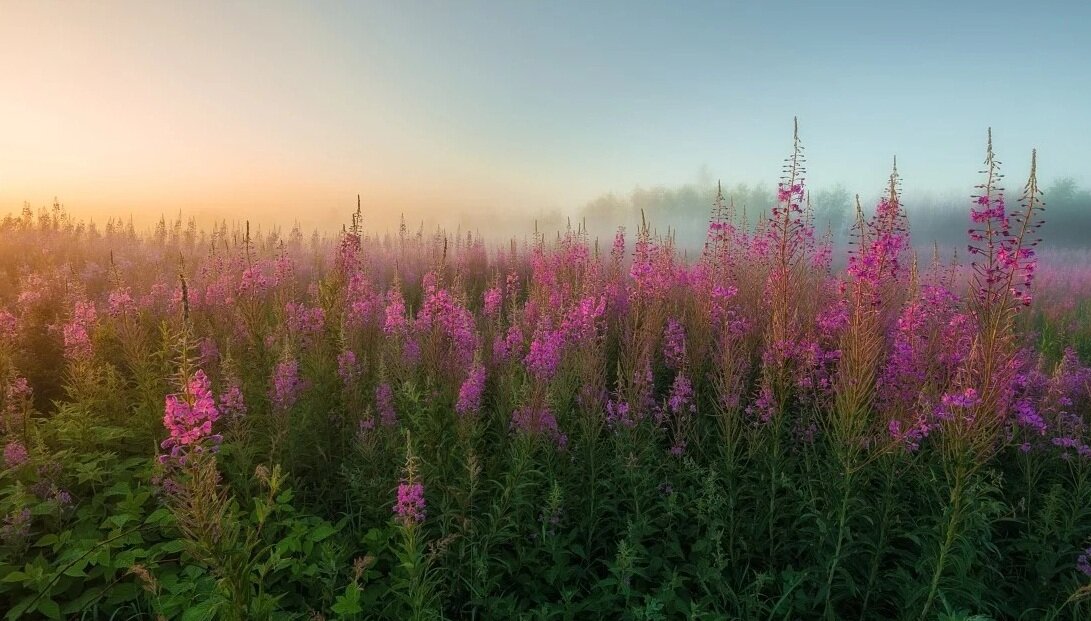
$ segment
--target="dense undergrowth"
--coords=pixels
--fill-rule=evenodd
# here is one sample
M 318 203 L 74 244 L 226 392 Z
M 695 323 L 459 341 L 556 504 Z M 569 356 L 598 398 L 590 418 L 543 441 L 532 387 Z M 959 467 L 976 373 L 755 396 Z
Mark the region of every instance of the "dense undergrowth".
M 75 221 L 60 208 L 6 218 L 0 225 L 0 398 L 4 451 L 0 483 L 0 605 L 9 618 L 326 619 L 800 619 L 1085 619 L 1091 616 L 1091 432 L 1090 268 L 1039 264 L 1033 245 L 1043 205 L 1033 168 L 1019 205 L 1006 205 L 991 142 L 969 220 L 970 256 L 965 266 L 912 254 L 896 169 L 872 215 L 859 214 L 846 270 L 832 272 L 830 243 L 814 232 L 805 199 L 802 149 L 796 137 L 772 214 L 748 224 L 717 199 L 702 257 L 691 263 L 647 226 L 605 248 L 578 229 L 490 248 L 473 234 L 366 234 L 359 217 L 336 239 L 165 222 L 148 236 L 112 220 L 102 229 Z

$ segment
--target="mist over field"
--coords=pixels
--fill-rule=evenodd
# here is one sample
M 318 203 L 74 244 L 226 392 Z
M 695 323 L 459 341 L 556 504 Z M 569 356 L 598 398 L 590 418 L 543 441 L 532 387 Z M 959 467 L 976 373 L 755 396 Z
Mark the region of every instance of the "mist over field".
M 678 248 L 697 253 L 706 241 L 708 220 L 718 189 L 736 206 L 739 218 L 751 225 L 768 215 L 776 203 L 774 184 L 718 183 L 705 180 L 676 186 L 637 187 L 628 192 L 608 192 L 571 209 L 535 210 L 517 207 L 489 209 L 448 210 L 435 214 L 408 207 L 400 212 L 375 204 L 362 203 L 363 227 L 377 233 L 395 233 L 403 224 L 412 231 L 425 230 L 430 234 L 439 229 L 451 236 L 469 232 L 497 244 L 532 238 L 535 232 L 556 236 L 569 228 L 585 230 L 592 239 L 608 242 L 620 226 L 632 232 L 639 228 L 642 215 L 655 232 L 673 235 Z M 350 195 L 340 205 L 296 211 L 289 218 L 258 206 L 228 210 L 215 208 L 181 209 L 172 213 L 155 213 L 151 207 L 142 213 L 107 213 L 91 215 L 70 206 L 72 214 L 103 224 L 112 219 L 124 223 L 131 221 L 138 230 L 152 230 L 160 221 L 193 220 L 206 226 L 223 222 L 236 226 L 251 222 L 255 230 L 292 229 L 330 235 L 347 226 L 356 203 Z M 966 207 L 971 201 L 969 191 L 951 190 L 941 193 L 918 188 L 904 191 L 903 200 L 917 249 L 928 249 L 937 244 L 945 250 L 965 246 L 965 230 L 969 223 Z M 1042 228 L 1044 249 L 1091 249 L 1091 188 L 1082 186 L 1070 176 L 1047 182 L 1042 188 L 1051 212 Z M 839 248 L 845 250 L 855 220 L 857 195 L 863 212 L 870 213 L 881 192 L 855 194 L 842 184 L 809 191 L 809 201 L 819 233 L 828 233 Z
M 987 126 L 994 128 L 1008 174 L 1028 168 L 1030 148 L 1039 148 L 1043 184 L 1071 177 L 1079 188 L 1091 187 L 1080 137 L 1091 134 L 1091 78 L 1072 60 L 1086 55 L 1087 5 L 1049 1 L 1033 10 L 1005 1 L 891 5 L 773 2 L 756 5 L 692 2 L 675 9 L 610 1 L 579 8 L 577 20 L 567 4 L 413 3 L 218 4 L 198 2 L 184 10 L 167 3 L 116 2 L 103 6 L 57 2 L 6 2 L 0 22 L 0 135 L 0 214 L 51 205 L 55 196 L 72 214 L 103 224 L 111 216 L 151 228 L 161 217 L 251 223 L 265 227 L 340 230 L 361 194 L 369 229 L 396 231 L 402 214 L 414 226 L 473 229 L 494 237 L 531 235 L 535 219 L 544 231 L 617 212 L 631 230 L 643 205 L 657 230 L 678 229 L 681 240 L 696 240 L 716 182 L 766 189 L 747 200 L 752 215 L 771 204 L 793 116 L 799 116 L 808 149 L 808 182 L 814 198 L 842 187 L 872 207 L 897 154 L 910 213 L 950 198 L 955 213 L 968 200 Z M 593 230 L 608 230 L 623 222 L 597 222 Z
M 548 2 L 461 0 L 262 2 L 0 0 L 0 620 L 270 621 L 623 620 L 1086 621 L 1091 618 L 1091 177 L 1086 156 L 1091 127 L 1091 2 L 960 1 L 874 2 L 555 0 Z

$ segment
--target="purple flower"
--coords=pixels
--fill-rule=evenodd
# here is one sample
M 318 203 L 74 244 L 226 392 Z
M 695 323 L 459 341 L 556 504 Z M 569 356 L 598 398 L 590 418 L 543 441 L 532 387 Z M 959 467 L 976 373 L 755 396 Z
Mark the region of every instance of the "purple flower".
M 295 404 L 305 386 L 299 375 L 299 363 L 293 359 L 287 359 L 279 362 L 274 371 L 272 388 L 270 394 L 271 401 L 277 410 L 287 410 Z
M 199 349 L 199 356 L 200 364 L 207 366 L 212 366 L 220 359 L 220 353 L 215 341 L 212 338 L 206 337 L 199 341 L 198 345 Z
M 422 523 L 426 515 L 426 504 L 423 485 L 419 483 L 401 482 L 397 491 L 397 500 L 393 510 L 398 520 L 405 526 Z
M 73 500 L 69 492 L 60 488 L 54 495 L 53 499 L 58 505 L 62 509 L 69 507 L 73 504 Z
M 12 513 L 5 517 L 3 524 L 0 528 L 0 540 L 10 546 L 18 546 L 25 542 L 29 534 L 32 518 L 30 510 L 26 508 Z
M 379 415 L 379 419 L 384 427 L 391 427 L 397 424 L 397 417 L 394 402 L 394 396 L 392 388 L 389 383 L 384 382 L 375 388 L 375 395 L 376 409 Z
M 366 440 L 370 433 L 375 428 L 375 420 L 370 415 L 358 420 L 356 437 L 358 441 L 362 442 Z
M 619 425 L 628 428 L 635 427 L 638 421 L 633 415 L 631 406 L 626 401 L 620 400 L 616 401 L 612 399 L 607 401 L 606 408 L 606 420 L 610 425 L 615 427 Z
M 774 418 L 776 411 L 776 401 L 771 388 L 768 384 L 763 382 L 756 400 L 746 408 L 746 413 L 757 419 L 756 422 L 763 425 L 769 424 Z
M 416 330 L 422 334 L 434 329 L 445 336 L 452 349 L 453 362 L 461 366 L 467 366 L 471 362 L 477 343 L 474 317 L 449 290 L 438 287 L 436 274 L 430 271 L 424 281 L 426 296 L 414 322 Z
M 238 418 L 243 416 L 247 413 L 247 408 L 241 388 L 237 383 L 232 383 L 220 396 L 219 401 L 219 405 L 221 413 L 233 418 Z
M 484 367 L 476 363 L 471 369 L 466 379 L 461 385 L 455 409 L 458 414 L 462 416 L 477 414 L 480 410 L 485 386 L 486 375 Z
M 344 385 L 348 388 L 358 376 L 357 359 L 355 353 L 351 350 L 346 349 L 338 355 L 337 361 L 338 365 L 338 373 Z
M 325 310 L 320 307 L 309 308 L 304 304 L 293 302 L 288 302 L 285 307 L 285 322 L 291 332 L 298 334 L 306 340 L 312 339 L 325 328 Z
M 506 362 L 511 358 L 519 356 L 523 343 L 523 335 L 517 324 L 512 324 L 503 337 L 498 335 L 495 339 L 493 349 L 493 356 L 497 362 Z
M 692 385 L 687 376 L 683 373 L 677 373 L 668 398 L 668 407 L 671 413 L 676 415 L 695 411 L 695 407 L 693 403 L 694 393 Z
M 673 318 L 669 318 L 664 332 L 663 349 L 664 357 L 669 368 L 673 369 L 677 369 L 682 367 L 685 361 L 686 355 L 686 343 L 684 329 L 681 323 Z
M 524 362 L 529 372 L 540 381 L 547 381 L 554 376 L 559 366 L 565 341 L 563 331 L 542 328 L 536 333 Z
M 160 456 L 160 461 L 164 463 L 172 458 L 184 461 L 185 454 L 191 450 L 200 451 L 202 442 L 207 441 L 213 446 L 218 445 L 220 437 L 212 435 L 212 425 L 220 417 L 211 390 L 210 381 L 202 370 L 198 370 L 186 383 L 183 393 L 168 395 L 165 400 L 163 424 L 170 435 L 161 444 L 161 448 L 170 450 L 169 455 Z
M 400 290 L 396 288 L 392 288 L 387 295 L 387 303 L 384 313 L 383 331 L 388 335 L 403 333 L 407 324 L 405 303 Z
M 127 287 L 112 291 L 108 298 L 108 312 L 112 317 L 116 318 L 136 312 L 136 305 L 131 294 L 131 290 Z
M 894 419 L 890 420 L 888 424 L 888 431 L 891 438 L 897 442 L 902 443 L 908 452 L 914 452 L 919 449 L 923 439 L 928 436 L 931 428 L 927 422 L 923 417 L 919 417 L 913 424 L 909 425 L 904 429 L 901 421 Z
M 679 439 L 674 442 L 668 451 L 671 456 L 676 458 L 680 457 L 684 454 L 686 447 L 686 441 Z
M 978 404 L 980 400 L 977 390 L 973 388 L 967 388 L 960 392 L 946 393 L 941 397 L 941 402 L 935 411 L 935 416 L 941 420 L 951 420 L 954 416 L 953 410 L 968 410 Z
M 1084 550 L 1077 559 L 1076 568 L 1085 575 L 1091 577 L 1091 547 Z
M 90 337 L 90 332 L 93 328 L 97 318 L 96 312 L 93 303 L 86 301 L 77 301 L 70 321 L 63 326 L 62 331 L 66 356 L 71 360 L 86 360 L 92 356 L 92 345 Z
M 1024 398 L 1016 402 L 1014 406 L 1016 417 L 1016 422 L 1021 426 L 1035 432 L 1040 435 L 1044 435 L 1046 431 L 1046 423 L 1044 419 L 1038 412 L 1029 399 Z
M 3 454 L 5 463 L 8 468 L 15 468 L 27 462 L 29 458 L 28 451 L 22 444 L 17 441 L 12 441 L 6 444 Z
M 527 405 L 514 411 L 511 420 L 511 428 L 518 433 L 533 436 L 543 435 L 558 440 L 560 436 L 556 419 L 551 411 L 545 407 L 537 407 Z
M 499 315 L 502 302 L 502 290 L 498 287 L 493 287 L 484 292 L 484 311 L 486 316 L 494 318 Z

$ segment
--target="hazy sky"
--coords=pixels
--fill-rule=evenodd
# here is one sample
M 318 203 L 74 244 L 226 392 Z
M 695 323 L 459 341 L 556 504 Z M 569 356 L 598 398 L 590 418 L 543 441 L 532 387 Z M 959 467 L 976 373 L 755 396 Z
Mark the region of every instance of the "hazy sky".
M 402 210 L 450 215 L 467 209 L 572 210 L 603 192 L 706 180 L 774 182 L 790 143 L 791 116 L 799 115 L 814 186 L 844 183 L 853 191 L 876 192 L 896 152 L 907 188 L 958 189 L 976 183 L 986 126 L 991 125 L 1012 187 L 1022 184 L 1031 147 L 1038 147 L 1044 177 L 1071 175 L 1088 182 L 1084 154 L 1091 129 L 1091 2 L 881 2 L 374 2 L 0 2 L 0 213 L 49 203 L 55 194 L 76 213 L 155 214 L 174 211 L 344 221 L 359 191 L 369 212 L 381 220 Z

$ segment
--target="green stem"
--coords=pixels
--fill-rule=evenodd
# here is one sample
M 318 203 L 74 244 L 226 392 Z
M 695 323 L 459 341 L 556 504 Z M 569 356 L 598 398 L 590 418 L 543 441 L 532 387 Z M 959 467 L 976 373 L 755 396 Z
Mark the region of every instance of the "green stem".
M 949 503 L 951 509 L 948 513 L 944 539 L 939 552 L 935 569 L 930 584 L 929 591 L 919 618 L 923 621 L 927 619 L 939 587 L 939 583 L 942 577 L 948 557 L 955 541 L 961 517 L 964 484 L 968 474 L 964 465 L 960 464 L 956 468 L 955 477 L 950 494 Z
M 780 449 L 780 432 L 779 425 L 775 425 L 773 429 L 773 449 L 770 458 L 770 475 L 768 501 L 768 517 L 767 524 L 769 543 L 769 564 L 776 566 L 777 535 L 776 530 L 776 521 L 777 481 L 779 473 Z
M 839 563 L 843 544 L 847 521 L 847 512 L 852 484 L 852 476 L 847 467 L 843 473 L 842 482 L 843 490 L 838 515 L 838 528 L 835 549 L 827 574 L 825 589 L 825 604 L 824 617 L 831 618 L 832 613 L 831 602 L 833 580 Z
M 882 501 L 882 511 L 880 516 L 878 536 L 868 575 L 868 580 L 861 608 L 860 617 L 861 621 L 865 618 L 873 588 L 876 581 L 882 561 L 883 553 L 887 541 L 892 502 L 891 497 L 894 486 L 896 471 L 893 459 L 888 460 L 890 467 L 887 473 Z

